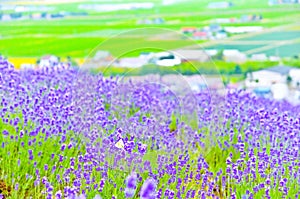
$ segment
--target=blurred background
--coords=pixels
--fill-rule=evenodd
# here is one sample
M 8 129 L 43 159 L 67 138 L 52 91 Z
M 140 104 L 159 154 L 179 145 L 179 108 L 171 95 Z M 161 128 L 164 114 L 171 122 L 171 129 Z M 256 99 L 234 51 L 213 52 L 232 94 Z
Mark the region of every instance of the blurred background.
M 0 54 L 6 57 L 19 69 L 23 69 L 52 66 L 59 62 L 70 62 L 75 66 L 91 69 L 96 72 L 105 72 L 109 75 L 127 74 L 131 76 L 153 74 L 159 71 L 160 75 L 171 75 L 175 71 L 188 76 L 193 88 L 197 90 L 206 89 L 205 85 L 201 83 L 194 83 L 193 74 L 206 74 L 206 81 L 211 80 L 212 84 L 216 75 L 221 76 L 223 85 L 229 88 L 238 88 L 249 89 L 259 96 L 286 99 L 296 103 L 300 100 L 300 7 L 300 0 L 235 0 L 229 1 L 207 0 L 151 0 L 145 1 L 123 0 L 29 0 L 11 1 L 0 0 Z M 106 72 L 109 64 L 110 70 Z

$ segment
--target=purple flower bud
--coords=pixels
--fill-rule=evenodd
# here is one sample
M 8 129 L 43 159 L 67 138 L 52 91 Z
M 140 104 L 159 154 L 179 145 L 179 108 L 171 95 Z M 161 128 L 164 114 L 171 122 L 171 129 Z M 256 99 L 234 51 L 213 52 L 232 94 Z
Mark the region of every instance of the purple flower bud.
M 9 134 L 10 133 L 6 130 L 3 130 L 2 134 L 5 136 L 8 136 Z
M 42 179 L 42 183 L 45 184 L 48 182 L 47 177 L 45 175 Z
M 265 182 L 267 185 L 270 185 L 271 181 L 270 178 L 267 178 Z
M 22 129 L 20 132 L 20 138 L 23 138 L 24 134 L 24 131 Z
M 61 151 L 64 151 L 66 147 L 66 144 L 62 144 L 61 149 Z
M 33 131 L 28 134 L 31 136 L 37 136 L 38 135 L 38 131 L 36 130 L 37 131 Z
M 64 158 L 64 156 L 60 155 L 59 154 L 60 158 L 59 156 L 59 162 L 62 162 Z

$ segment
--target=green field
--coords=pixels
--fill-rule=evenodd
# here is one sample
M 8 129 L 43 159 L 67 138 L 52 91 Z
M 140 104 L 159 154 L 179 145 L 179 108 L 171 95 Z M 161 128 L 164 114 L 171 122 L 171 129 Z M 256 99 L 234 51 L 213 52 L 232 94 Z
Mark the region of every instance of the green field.
M 266 27 L 272 27 L 289 23 L 293 23 L 300 18 L 299 5 L 285 5 L 269 7 L 266 1 L 253 0 L 249 1 L 231 1 L 235 4 L 232 8 L 219 10 L 207 9 L 207 4 L 212 1 L 206 0 L 199 2 L 190 0 L 172 5 L 166 6 L 161 5 L 161 1 L 156 0 L 154 9 L 144 9 L 117 11 L 101 13 L 93 11 L 89 11 L 89 16 L 85 16 L 52 20 L 35 20 L 13 21 L 0 22 L 0 53 L 8 57 L 39 57 L 45 54 L 54 54 L 61 57 L 70 56 L 80 58 L 88 56 L 91 51 L 104 41 L 118 34 L 137 28 L 146 28 L 151 27 L 164 28 L 176 31 L 173 37 L 165 36 L 160 33 L 133 35 L 113 39 L 113 41 L 107 42 L 99 47 L 103 50 L 109 50 L 114 55 L 118 54 L 128 48 L 136 48 L 141 46 L 148 47 L 154 46 L 160 49 L 172 49 L 188 45 L 195 42 L 187 41 L 179 37 L 181 27 L 186 26 L 191 26 L 202 27 L 210 24 L 212 19 L 226 17 L 239 17 L 244 14 L 262 14 L 264 18 L 261 22 L 257 22 L 234 24 L 238 26 L 247 25 L 260 25 Z M 56 9 L 52 12 L 67 11 L 83 11 L 78 9 L 79 3 L 66 3 L 62 4 L 50 4 Z M 154 24 L 150 25 L 142 24 L 137 24 L 138 19 L 143 19 L 147 18 L 151 19 L 159 16 L 165 20 L 165 24 Z M 295 37 L 299 32 L 289 33 L 288 37 Z M 87 1 L 84 3 L 91 3 L 95 4 L 95 1 Z
M 245 45 L 229 44 L 218 44 L 220 45 L 215 45 L 208 48 L 206 49 L 216 49 L 220 50 L 229 49 L 236 49 L 242 52 L 255 48 L 259 48 L 265 46 L 263 45 L 259 45 L 255 44 L 249 45 L 250 44 Z
M 294 30 L 290 30 L 287 28 L 284 30 L 280 30 L 259 34 L 255 34 L 251 36 L 245 37 L 231 41 L 223 42 L 219 42 L 219 44 L 206 47 L 209 49 L 217 49 L 221 50 L 228 49 L 236 49 L 249 55 L 259 53 L 264 53 L 268 56 L 293 57 L 300 54 L 300 31 L 296 28 L 299 26 L 295 25 Z
M 249 37 L 241 39 L 239 40 L 254 41 L 270 41 L 277 40 L 275 41 L 285 40 L 300 39 L 300 31 L 278 31 L 276 32 L 268 33 L 257 35 L 258 36 Z
M 268 50 L 261 51 L 261 53 L 266 53 L 266 55 L 274 55 L 279 54 L 281 56 L 286 56 L 284 57 L 291 56 L 295 56 L 300 54 L 300 43 L 296 43 L 296 44 L 285 45 L 281 46 Z

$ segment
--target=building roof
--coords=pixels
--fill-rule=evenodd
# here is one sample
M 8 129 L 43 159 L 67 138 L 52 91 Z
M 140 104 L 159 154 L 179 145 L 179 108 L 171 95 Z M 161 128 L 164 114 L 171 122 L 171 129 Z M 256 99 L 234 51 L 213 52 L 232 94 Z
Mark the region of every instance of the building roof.
M 243 54 L 237 49 L 224 49 L 223 51 L 223 55 L 226 56 L 234 55 L 238 55 Z
M 253 90 L 255 93 L 268 93 L 272 90 L 271 89 L 270 87 L 258 87 Z
M 187 60 L 202 60 L 204 61 L 209 60 L 209 55 L 203 50 L 197 50 L 183 49 L 180 49 L 172 51 L 173 53 L 177 55 L 181 58 Z
M 195 27 L 183 27 L 182 26 L 181 31 L 195 31 L 198 29 Z
M 281 75 L 285 75 L 289 74 L 289 71 L 294 68 L 290 66 L 279 65 L 277 66 L 276 66 L 269 68 L 265 69 L 272 72 L 280 73 Z
M 118 66 L 122 67 L 137 68 L 142 66 L 146 64 L 147 64 L 147 60 L 143 58 L 135 57 L 129 57 L 127 58 L 123 58 L 119 59 L 119 61 Z
M 224 30 L 227 32 L 232 33 L 240 33 L 255 32 L 262 31 L 263 29 L 263 27 L 261 26 L 242 26 L 238 27 L 234 26 L 227 26 L 223 28 L 225 29 Z
M 197 31 L 199 32 L 195 32 L 193 35 L 193 36 L 198 37 L 203 37 L 207 36 L 207 33 L 205 32 Z
M 289 72 L 289 75 L 293 78 L 297 77 L 298 78 L 300 79 L 300 69 L 296 68 L 295 69 L 291 69 Z
M 227 8 L 233 5 L 229 2 L 224 1 L 222 2 L 211 2 L 208 4 L 208 8 Z

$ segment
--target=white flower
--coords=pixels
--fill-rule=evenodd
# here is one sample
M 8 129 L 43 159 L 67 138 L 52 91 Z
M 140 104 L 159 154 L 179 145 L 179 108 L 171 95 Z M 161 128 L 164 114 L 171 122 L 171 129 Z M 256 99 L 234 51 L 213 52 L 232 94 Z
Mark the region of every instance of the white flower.
M 124 149 L 124 145 L 125 146 L 123 141 L 121 138 L 115 145 L 116 147 L 120 149 Z

